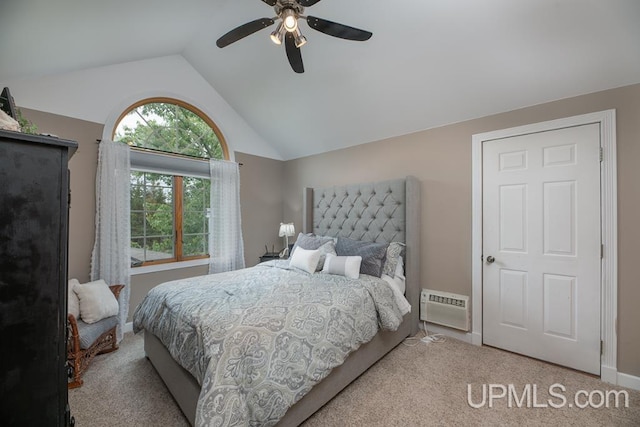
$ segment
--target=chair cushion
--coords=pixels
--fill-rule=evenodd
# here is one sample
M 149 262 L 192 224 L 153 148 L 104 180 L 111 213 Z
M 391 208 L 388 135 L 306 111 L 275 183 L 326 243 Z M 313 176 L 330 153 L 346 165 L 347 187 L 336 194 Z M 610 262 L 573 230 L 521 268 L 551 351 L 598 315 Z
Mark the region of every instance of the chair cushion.
M 100 335 L 101 335 L 118 324 L 118 320 L 117 316 L 111 316 L 94 323 L 88 324 L 79 319 L 77 321 L 80 345 L 81 349 L 87 349 L 93 345 Z

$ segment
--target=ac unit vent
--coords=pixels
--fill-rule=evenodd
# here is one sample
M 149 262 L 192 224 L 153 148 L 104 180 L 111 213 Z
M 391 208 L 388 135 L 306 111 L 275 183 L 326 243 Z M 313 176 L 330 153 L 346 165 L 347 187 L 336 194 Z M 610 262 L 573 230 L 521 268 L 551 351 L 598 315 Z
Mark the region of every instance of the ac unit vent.
M 456 298 L 452 297 L 447 297 L 440 295 L 436 295 L 432 293 L 429 296 L 429 302 L 435 302 L 443 304 L 453 305 L 459 307 L 465 308 L 467 303 L 465 299 Z
M 461 295 L 437 291 L 427 289 L 423 289 L 421 295 L 420 319 L 429 322 L 467 331 L 469 330 L 470 323 L 469 300 L 468 296 Z

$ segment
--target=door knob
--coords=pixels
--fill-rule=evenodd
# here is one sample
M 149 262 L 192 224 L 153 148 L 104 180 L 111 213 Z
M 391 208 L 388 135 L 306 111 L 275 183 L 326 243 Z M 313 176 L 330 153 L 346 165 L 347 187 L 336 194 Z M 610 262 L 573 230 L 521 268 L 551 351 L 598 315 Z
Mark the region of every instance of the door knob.
M 495 259 L 493 256 L 488 256 L 487 259 L 487 263 L 491 264 L 492 263 L 496 260 Z

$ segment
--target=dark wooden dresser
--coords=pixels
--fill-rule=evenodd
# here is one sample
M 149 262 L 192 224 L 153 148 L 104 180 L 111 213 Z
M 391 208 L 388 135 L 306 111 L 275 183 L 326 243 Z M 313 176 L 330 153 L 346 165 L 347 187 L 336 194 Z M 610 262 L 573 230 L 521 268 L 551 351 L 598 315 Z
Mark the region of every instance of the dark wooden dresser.
M 0 426 L 66 426 L 72 424 L 68 404 L 66 355 L 68 218 L 69 198 L 69 182 L 68 161 L 77 148 L 76 142 L 55 138 L 0 130 Z

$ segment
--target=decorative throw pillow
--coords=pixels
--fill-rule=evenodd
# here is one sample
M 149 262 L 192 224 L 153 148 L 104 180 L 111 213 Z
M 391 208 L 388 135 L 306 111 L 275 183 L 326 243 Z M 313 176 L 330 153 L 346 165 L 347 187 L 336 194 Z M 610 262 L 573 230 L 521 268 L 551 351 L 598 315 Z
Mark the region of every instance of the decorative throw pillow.
M 387 243 L 377 243 L 360 241 L 342 237 L 339 237 L 336 247 L 337 256 L 361 256 L 362 260 L 360 268 L 360 273 L 380 277 L 382 273 L 382 269 L 388 245 Z
M 321 254 L 320 255 L 320 250 L 308 250 L 298 247 L 294 254 L 291 257 L 290 262 L 290 266 L 303 270 L 309 273 L 314 273 L 318 265 Z
M 80 317 L 84 322 L 89 324 L 97 322 L 105 318 L 118 314 L 119 308 L 118 302 L 114 295 L 104 280 L 97 280 L 97 281 L 81 284 L 74 285 L 74 290 L 79 299 Z
M 400 242 L 391 242 L 387 248 L 385 261 L 383 266 L 382 273 L 387 275 L 393 277 L 396 270 L 396 266 L 400 257 L 404 256 L 405 244 Z
M 338 256 L 331 254 L 327 254 L 322 272 L 325 273 L 344 276 L 351 279 L 357 279 L 359 275 L 362 258 L 361 256 Z
M 309 250 L 314 250 L 319 248 L 323 245 L 330 241 L 334 242 L 332 237 L 327 237 L 317 236 L 311 233 L 306 234 L 300 233 L 299 234 L 290 254 L 291 258 L 298 247 Z
M 77 295 L 74 290 L 75 286 L 80 284 L 77 279 L 73 278 L 68 281 L 68 301 L 67 299 L 68 307 L 68 311 L 67 309 L 68 314 L 72 314 L 76 319 L 79 319 L 80 315 L 79 299 Z
M 323 270 L 322 269 L 324 265 L 326 255 L 330 254 L 335 255 L 337 255 L 335 249 L 335 245 L 333 241 L 333 240 L 327 242 L 318 248 L 320 252 L 320 257 L 316 270 L 317 271 Z

